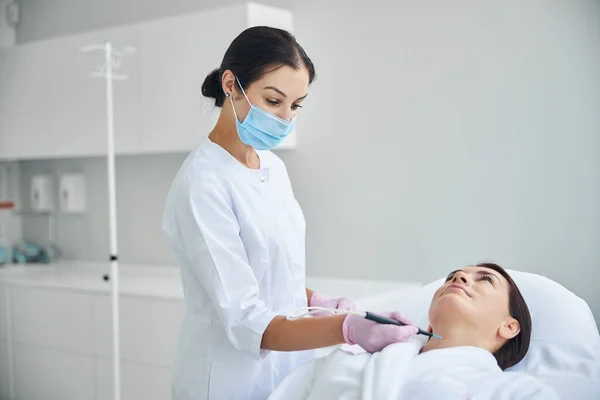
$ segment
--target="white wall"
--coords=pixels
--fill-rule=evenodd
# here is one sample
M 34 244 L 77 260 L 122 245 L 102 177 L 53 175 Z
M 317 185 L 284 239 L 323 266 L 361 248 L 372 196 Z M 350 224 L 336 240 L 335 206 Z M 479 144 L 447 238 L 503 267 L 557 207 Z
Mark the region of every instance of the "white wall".
M 298 194 L 308 216 L 308 260 L 310 273 L 431 280 L 467 263 L 491 258 L 506 267 L 542 273 L 557 280 L 587 299 L 600 320 L 600 188 L 600 5 L 595 1 L 440 1 L 354 2 L 342 11 L 334 2 L 311 0 L 296 4 L 297 34 L 316 64 L 319 78 L 306 103 L 304 118 L 299 122 L 300 150 L 287 159 Z
M 185 155 L 172 154 L 157 156 L 116 157 L 116 174 L 119 258 L 124 262 L 172 265 L 176 264 L 174 257 L 164 238 L 161 228 L 162 212 L 167 192 L 174 174 L 183 161 Z M 104 158 L 29 161 L 22 164 L 22 178 L 21 195 L 27 209 L 29 200 L 27 183 L 34 173 L 53 174 L 58 181 L 58 176 L 63 173 L 81 172 L 86 176 L 87 212 L 81 215 L 58 214 L 56 221 L 56 241 L 65 258 L 78 260 L 107 261 L 109 256 L 109 224 L 106 162 Z M 48 238 L 48 217 L 32 214 L 23 215 L 23 233 L 25 238 L 46 245 Z
M 9 1 L 7 0 L 0 0 L 0 48 L 7 47 L 11 47 L 15 44 L 16 38 L 16 33 L 14 28 L 8 24 L 6 12 L 6 8 Z
M 308 274 L 403 279 L 432 280 L 461 265 L 485 259 L 495 261 L 506 267 L 540 273 L 557 280 L 587 300 L 600 320 L 600 170 L 600 3 L 594 0 L 400 1 L 338 1 L 300 0 L 293 2 L 296 35 L 316 64 L 318 76 L 299 121 L 299 150 L 282 153 L 308 221 Z M 165 189 L 180 160 L 161 156 L 151 162 L 140 157 L 122 161 L 118 195 L 129 207 L 137 204 L 125 195 L 153 198 L 136 211 L 121 206 L 121 247 L 130 260 L 163 262 L 172 260 L 158 230 Z M 48 1 L 63 11 L 49 12 L 44 0 L 24 0 L 24 17 L 38 16 L 20 28 L 16 40 L 25 41 L 62 32 L 114 24 L 114 14 L 98 12 L 99 2 L 87 1 L 85 11 L 81 0 Z M 106 253 L 65 234 L 61 244 L 71 255 L 80 256 L 82 246 L 103 260 Z M 70 160 L 29 164 L 29 170 L 69 168 Z M 91 232 L 106 228 L 104 207 L 85 226 Z M 103 174 L 103 164 L 80 159 L 91 177 Z M 180 12 L 181 2 L 154 2 L 166 12 Z M 75 222 L 61 221 L 65 233 L 78 226 Z M 25 233 L 34 234 L 35 222 L 25 223 Z M 77 18 L 58 17 L 78 8 Z M 137 1 L 141 15 L 153 16 Z

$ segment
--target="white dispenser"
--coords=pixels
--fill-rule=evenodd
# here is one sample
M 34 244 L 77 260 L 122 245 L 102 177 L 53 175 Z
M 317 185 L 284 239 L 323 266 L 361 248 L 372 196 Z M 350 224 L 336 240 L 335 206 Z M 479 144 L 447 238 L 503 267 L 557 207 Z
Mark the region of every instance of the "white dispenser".
M 85 179 L 84 174 L 65 174 L 60 177 L 59 188 L 59 199 L 61 211 L 65 213 L 81 213 L 85 212 L 86 206 L 86 192 Z
M 55 210 L 55 199 L 54 180 L 51 175 L 37 175 L 32 177 L 31 182 L 30 200 L 32 211 L 41 212 L 47 212 Z

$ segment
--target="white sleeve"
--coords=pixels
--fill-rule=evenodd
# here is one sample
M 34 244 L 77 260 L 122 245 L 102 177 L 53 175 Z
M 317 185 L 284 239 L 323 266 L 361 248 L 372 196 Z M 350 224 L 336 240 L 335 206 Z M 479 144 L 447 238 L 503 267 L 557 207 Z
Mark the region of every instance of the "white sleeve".
M 257 359 L 263 359 L 269 352 L 260 349 L 263 333 L 276 314 L 266 307 L 265 303 L 259 298 L 259 286 L 249 263 L 244 245 L 241 239 L 238 220 L 234 212 L 231 197 L 224 185 L 214 174 L 200 174 L 183 181 L 181 195 L 177 203 L 176 216 L 182 241 L 180 245 L 201 285 L 207 292 L 230 341 L 237 348 L 247 352 Z

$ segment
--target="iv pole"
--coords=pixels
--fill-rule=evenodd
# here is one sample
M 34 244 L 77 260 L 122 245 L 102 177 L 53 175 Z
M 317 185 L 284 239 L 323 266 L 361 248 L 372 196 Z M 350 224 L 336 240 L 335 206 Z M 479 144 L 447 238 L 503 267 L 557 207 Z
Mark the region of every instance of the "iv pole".
M 110 268 L 112 311 L 113 365 L 113 400 L 120 400 L 121 396 L 120 350 L 119 297 L 119 266 L 117 244 L 116 186 L 115 181 L 114 119 L 113 90 L 113 80 L 126 80 L 126 76 L 113 73 L 113 70 L 118 70 L 121 64 L 119 58 L 135 51 L 131 46 L 119 51 L 114 50 L 111 42 L 107 41 L 104 45 L 93 45 L 85 46 L 81 50 L 85 52 L 97 50 L 104 50 L 105 56 L 105 63 L 92 73 L 92 77 L 104 78 L 106 85 L 107 140 L 108 151 L 107 160 L 109 215 L 110 255 Z

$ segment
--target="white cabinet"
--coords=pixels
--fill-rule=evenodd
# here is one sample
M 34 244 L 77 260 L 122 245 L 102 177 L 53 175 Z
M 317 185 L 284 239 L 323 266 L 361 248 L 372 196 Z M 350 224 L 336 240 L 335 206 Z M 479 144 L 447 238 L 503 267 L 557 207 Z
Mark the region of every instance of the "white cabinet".
M 7 285 L 0 284 L 0 317 L 3 330 L 0 334 L 0 400 L 10 399 L 11 375 L 14 381 L 16 399 L 112 399 L 112 333 L 111 300 L 110 295 L 91 292 L 10 285 L 10 297 L 6 295 Z M 140 296 L 122 295 L 120 302 L 121 318 L 121 336 L 122 398 L 134 400 L 165 399 L 170 397 L 171 367 L 185 310 L 184 301 Z M 12 344 L 8 339 L 7 327 L 11 327 Z M 14 360 L 14 372 L 12 375 L 9 360 Z
M 0 50 L 0 156 L 7 158 L 33 158 L 42 156 L 47 152 L 49 141 L 46 125 L 51 115 L 51 105 L 53 100 L 48 93 L 40 93 L 39 88 L 49 88 L 49 82 L 44 76 L 42 65 L 47 61 L 44 53 L 39 51 L 36 45 Z
M 9 400 L 11 395 L 10 391 L 11 377 L 9 361 L 10 354 L 9 353 L 9 347 L 5 338 L 0 341 L 0 400 Z
M 168 368 L 141 364 L 124 360 L 121 364 L 121 398 L 131 400 L 163 400 L 171 398 L 171 370 Z M 112 360 L 108 358 L 101 358 L 97 360 L 96 391 L 96 400 L 113 400 L 112 393 L 113 388 L 112 383 Z
M 106 154 L 107 143 L 106 134 L 106 112 L 105 81 L 90 75 L 105 60 L 102 50 L 86 53 L 80 51 L 83 46 L 96 43 L 100 44 L 109 38 L 118 46 L 122 43 L 137 45 L 136 29 L 122 28 L 33 43 L 0 51 L 0 158 L 11 159 L 23 159 L 96 156 Z M 140 93 L 139 60 L 130 56 L 123 64 L 121 71 L 131 76 L 129 80 L 114 82 L 115 104 L 115 129 L 119 129 L 119 135 L 115 137 L 115 147 L 120 153 L 135 152 L 138 147 L 138 138 L 140 119 Z
M 123 360 L 169 368 L 172 364 L 185 311 L 184 302 L 142 297 L 128 297 L 121 297 L 120 304 L 121 346 L 121 356 Z M 95 296 L 94 302 L 95 352 L 98 356 L 110 357 L 112 353 L 112 319 L 110 298 L 106 296 Z
M 147 364 L 170 367 L 173 361 L 184 315 L 184 306 L 183 302 L 168 301 L 145 298 L 123 298 L 122 315 L 123 332 L 122 339 L 123 352 L 121 356 L 125 359 Z
M 80 156 L 92 156 L 106 154 L 107 149 L 106 126 L 106 106 L 105 81 L 100 78 L 92 78 L 91 73 L 104 63 L 104 51 L 80 52 L 83 45 L 100 44 L 109 39 L 118 50 L 126 45 L 137 46 L 138 32 L 134 29 L 125 27 L 63 38 L 59 40 L 47 41 L 39 51 L 48 55 L 49 61 L 46 73 L 51 81 L 45 89 L 51 93 L 48 106 L 52 111 L 52 117 L 48 122 L 48 133 L 53 139 L 47 150 L 47 157 Z M 131 152 L 137 148 L 140 116 L 139 101 L 140 86 L 139 71 L 139 60 L 132 55 L 124 58 L 118 72 L 128 76 L 127 80 L 114 82 L 114 108 L 115 128 L 119 133 L 115 138 L 115 149 L 120 152 Z
M 8 331 L 10 327 L 8 309 L 8 290 L 6 285 L 0 283 L 0 400 L 9 400 L 11 395 L 11 368 L 12 358 L 10 352 L 11 345 L 9 338 Z
M 14 347 L 15 359 L 15 390 L 17 399 L 34 399 L 55 400 L 78 399 L 93 399 L 95 387 L 95 372 L 94 359 L 86 355 L 70 352 L 66 352 L 53 348 L 43 346 L 27 345 L 16 343 Z
M 83 292 L 72 292 L 57 290 L 43 290 L 36 288 L 21 287 L 12 289 L 11 302 L 14 337 L 14 343 L 31 344 L 79 353 L 87 353 L 92 343 L 93 334 L 92 317 L 93 305 L 91 296 Z
M 18 399 L 87 399 L 94 397 L 94 370 L 95 360 L 89 353 L 93 338 L 92 314 L 93 304 L 91 296 L 86 293 L 12 286 L 10 300 L 13 335 L 15 392 Z
M 8 308 L 8 290 L 7 285 L 0 283 L 0 343 L 8 338 L 9 321 Z
M 238 34 L 249 26 L 267 24 L 292 31 L 292 12 L 257 4 L 249 3 L 70 36 L 61 37 L 0 50 L 0 159 L 24 159 L 99 156 L 107 154 L 105 81 L 94 77 L 89 74 L 105 61 L 103 51 L 81 52 L 83 46 L 111 41 L 117 50 L 129 46 L 136 48 L 136 52 L 121 59 L 119 73 L 127 75 L 127 80 L 114 82 L 115 151 L 119 154 L 149 154 L 190 151 L 205 137 L 214 125 L 218 114 L 211 101 L 202 96 L 201 87 L 206 75 L 220 64 L 227 47 Z
M 147 24 L 144 28 L 138 57 L 142 66 L 141 72 L 142 88 L 141 96 L 142 110 L 142 138 L 140 142 L 140 151 L 151 153 L 186 151 L 193 149 L 208 133 L 214 124 L 212 108 L 202 95 L 201 87 L 205 77 L 211 70 L 219 66 L 227 44 L 221 33 L 210 37 L 206 35 L 207 31 L 221 32 L 220 25 L 226 25 L 221 20 L 212 18 L 209 13 L 169 19 L 159 24 L 155 23 Z
M 47 85 L 37 88 L 44 94 L 47 109 L 51 111 L 44 119 L 45 134 L 50 139 L 46 146 L 45 157 L 60 157 L 64 152 L 68 152 L 74 156 L 83 156 L 101 154 L 105 135 L 102 134 L 102 86 L 101 81 L 92 80 L 89 75 L 95 64 L 90 55 L 81 53 L 80 48 L 86 44 L 86 37 L 78 37 L 54 40 L 33 45 L 37 47 L 39 53 L 44 54 L 47 61 L 42 69 L 38 66 L 39 71 L 48 81 Z M 96 60 L 100 59 L 101 54 L 94 54 Z

